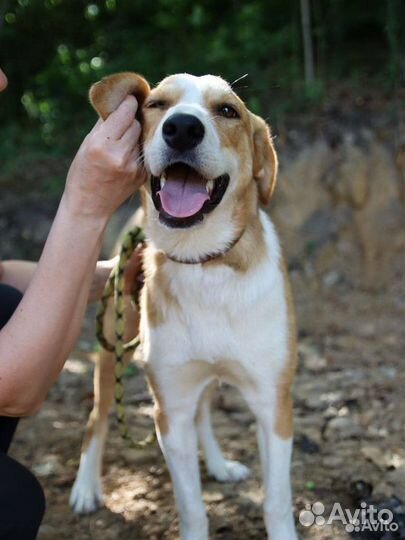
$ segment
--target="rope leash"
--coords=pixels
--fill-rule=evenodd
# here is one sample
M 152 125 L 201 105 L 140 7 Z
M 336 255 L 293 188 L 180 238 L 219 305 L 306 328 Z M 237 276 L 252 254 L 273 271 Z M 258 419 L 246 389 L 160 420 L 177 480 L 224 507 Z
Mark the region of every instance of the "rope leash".
M 155 442 L 156 438 L 155 432 L 150 433 L 145 439 L 137 441 L 130 434 L 126 418 L 125 407 L 123 403 L 124 389 L 122 378 L 125 370 L 124 357 L 125 353 L 136 350 L 140 342 L 139 336 L 124 344 L 125 321 L 124 314 L 125 309 L 124 296 L 124 271 L 126 263 L 131 257 L 137 246 L 144 243 L 145 237 L 141 228 L 136 227 L 125 234 L 121 247 L 118 263 L 110 275 L 105 286 L 96 318 L 96 332 L 98 340 L 103 348 L 115 354 L 115 364 L 114 373 L 115 379 L 114 394 L 116 415 L 120 434 L 133 448 L 140 449 L 144 448 Z M 110 344 L 104 335 L 104 317 L 107 309 L 108 301 L 112 296 L 114 298 L 115 344 Z M 138 307 L 138 291 L 134 291 L 131 296 Z

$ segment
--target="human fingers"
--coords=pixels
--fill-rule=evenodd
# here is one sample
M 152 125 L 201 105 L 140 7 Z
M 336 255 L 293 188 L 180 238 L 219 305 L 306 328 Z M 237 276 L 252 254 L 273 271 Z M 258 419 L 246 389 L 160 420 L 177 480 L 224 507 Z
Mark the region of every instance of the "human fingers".
M 89 135 L 90 135 L 99 129 L 100 129 L 101 125 L 103 124 L 103 120 L 100 118 L 99 118 L 89 133 Z
M 133 96 L 127 96 L 117 109 L 110 114 L 108 118 L 104 121 L 102 129 L 106 136 L 106 138 L 110 138 L 113 140 L 119 140 L 134 120 L 138 105 L 136 98 Z
M 131 154 L 128 159 L 128 167 L 134 171 L 134 175 L 135 189 L 139 189 L 148 179 L 148 175 L 145 168 L 144 164 L 144 160 L 142 152 L 141 152 L 138 143 L 133 149 Z
M 4 90 L 7 86 L 8 84 L 8 80 L 4 72 L 0 69 L 0 92 Z
M 122 146 L 132 151 L 134 147 L 138 144 L 141 132 L 141 128 L 140 123 L 135 119 L 122 136 L 119 141 Z
M 125 285 L 124 286 L 124 293 L 129 294 L 135 290 L 137 281 L 140 276 L 142 269 L 142 257 L 144 246 L 142 245 L 138 245 L 125 267 L 124 274 Z

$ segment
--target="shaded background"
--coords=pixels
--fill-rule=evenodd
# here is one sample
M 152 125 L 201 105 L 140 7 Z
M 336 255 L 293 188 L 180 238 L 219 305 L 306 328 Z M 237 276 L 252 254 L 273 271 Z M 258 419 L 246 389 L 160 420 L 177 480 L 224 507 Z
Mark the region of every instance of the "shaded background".
M 404 336 L 405 288 L 404 284 L 405 76 L 405 2 L 401 0 L 277 0 L 194 2 L 187 0 L 101 0 L 90 3 L 77 0 L 0 0 L 0 65 L 9 77 L 9 88 L 0 97 L 0 257 L 38 259 L 55 212 L 70 160 L 96 118 L 86 99 L 89 86 L 104 75 L 122 70 L 136 70 L 154 83 L 171 73 L 187 71 L 195 74 L 214 73 L 232 81 L 248 73 L 235 87 L 248 106 L 270 122 L 280 160 L 279 184 L 269 212 L 279 229 L 291 276 L 298 314 L 300 364 L 295 391 L 295 449 L 293 467 L 295 516 L 308 504 L 321 500 L 328 509 L 336 500 L 349 509 L 358 507 L 360 497 L 368 497 L 385 507 L 397 506 L 396 520 L 405 519 L 401 502 L 405 501 L 404 400 Z M 43 409 L 36 417 L 21 423 L 12 452 L 35 470 L 45 487 L 49 502 L 40 540 L 111 538 L 163 539 L 176 537 L 177 525 L 167 472 L 157 449 L 134 454 L 119 440 L 114 421 L 106 458 L 106 509 L 81 520 L 70 513 L 67 500 L 78 460 L 82 430 L 92 403 L 91 362 L 96 352 L 93 330 L 93 313 L 89 312 L 78 345 Z M 253 420 L 236 393 L 225 387 L 218 398 L 215 424 L 228 456 L 246 461 L 255 470 L 253 478 L 239 487 L 217 485 L 204 476 L 204 495 L 212 520 L 213 539 L 263 539 L 258 472 Z M 142 378 L 129 369 L 126 394 L 135 432 L 141 436 L 150 426 L 151 405 Z M 107 255 L 124 221 L 137 207 L 134 199 L 118 210 L 107 232 L 104 251 Z M 347 539 L 350 534 L 340 526 L 300 528 L 302 538 Z M 405 538 L 403 529 L 391 538 Z

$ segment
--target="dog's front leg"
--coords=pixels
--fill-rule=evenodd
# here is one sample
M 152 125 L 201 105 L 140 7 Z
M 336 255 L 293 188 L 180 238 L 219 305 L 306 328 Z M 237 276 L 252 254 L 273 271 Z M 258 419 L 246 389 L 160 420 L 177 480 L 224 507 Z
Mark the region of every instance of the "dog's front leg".
M 290 465 L 292 446 L 292 438 L 284 439 L 274 432 L 274 426 L 267 420 L 258 427 L 259 446 L 262 448 L 261 451 L 262 469 L 264 473 L 265 496 L 264 503 L 264 516 L 268 537 L 275 540 L 297 540 L 293 518 L 290 481 Z
M 277 399 L 268 392 L 261 400 L 256 394 L 246 396 L 249 404 L 256 416 L 257 420 L 258 439 L 265 491 L 264 504 L 264 517 L 268 538 L 272 540 L 297 540 L 292 510 L 292 503 L 290 473 L 290 467 L 292 448 L 292 434 L 289 426 L 292 416 L 292 404 L 288 395 L 283 406 L 284 419 L 278 419 L 279 409 L 276 405 Z M 280 429 L 279 423 L 282 423 L 283 429 Z
M 171 475 L 179 515 L 181 536 L 182 540 L 208 540 L 208 522 L 202 498 L 199 470 L 197 436 L 194 421 L 193 406 L 188 406 L 181 410 L 166 408 L 165 413 L 167 417 L 166 430 L 161 430 L 162 426 L 157 423 L 159 442 Z
M 180 531 L 182 540 L 208 540 L 208 522 L 202 498 L 198 457 L 198 447 L 195 421 L 196 409 L 204 387 L 186 386 L 178 386 L 181 379 L 179 370 L 175 370 L 176 378 L 172 376 L 174 370 L 154 369 L 148 363 L 145 368 L 149 385 L 154 396 L 155 408 L 155 424 L 159 442 L 171 475 L 180 522 Z

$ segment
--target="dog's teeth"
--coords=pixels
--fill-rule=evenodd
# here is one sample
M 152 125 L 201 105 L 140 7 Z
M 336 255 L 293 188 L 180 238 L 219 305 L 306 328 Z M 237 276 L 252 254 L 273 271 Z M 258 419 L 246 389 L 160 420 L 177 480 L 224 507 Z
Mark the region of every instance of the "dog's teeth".
M 206 189 L 209 195 L 211 195 L 212 192 L 214 187 L 214 180 L 209 180 L 206 184 Z
M 166 178 L 162 176 L 160 180 L 161 188 L 163 188 L 166 182 Z

